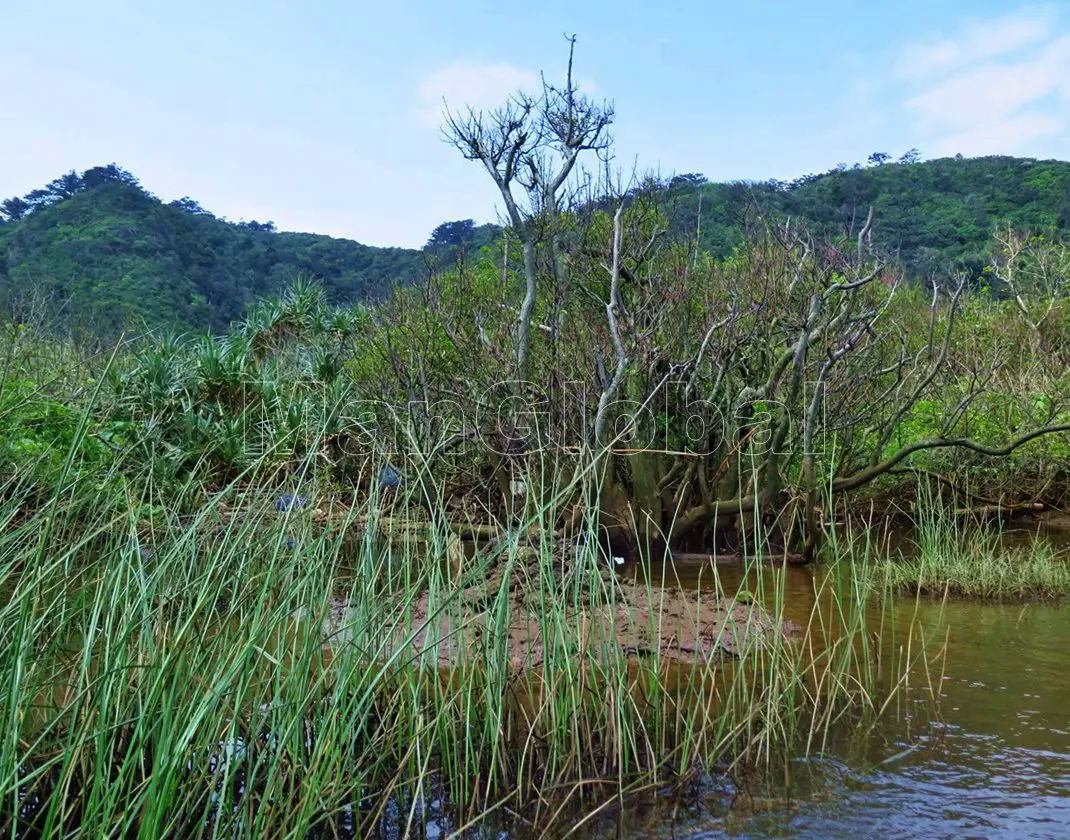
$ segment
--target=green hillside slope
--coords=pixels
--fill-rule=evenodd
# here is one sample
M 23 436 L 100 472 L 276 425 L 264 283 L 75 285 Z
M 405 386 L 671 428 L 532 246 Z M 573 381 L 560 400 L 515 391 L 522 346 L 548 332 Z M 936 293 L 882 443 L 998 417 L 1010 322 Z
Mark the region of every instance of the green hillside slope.
M 429 265 L 454 259 L 461 249 L 473 250 L 492 241 L 499 232 L 494 225 L 477 226 L 469 220 L 445 223 L 433 232 L 425 249 L 379 248 L 317 234 L 278 232 L 271 223 L 232 223 L 211 215 L 190 198 L 164 203 L 141 187 L 136 178 L 113 164 L 63 176 L 26 196 L 0 202 L 0 306 L 11 309 L 46 300 L 53 313 L 92 332 L 106 336 L 133 324 L 217 330 L 242 314 L 254 299 L 277 291 L 301 275 L 319 280 L 335 303 L 377 298 L 394 284 L 425 276 Z M 1066 231 L 1070 224 L 1070 163 L 1005 157 L 916 161 L 909 156 L 898 163 L 882 161 L 787 181 L 708 183 L 701 175 L 680 175 L 662 186 L 665 205 L 675 234 L 698 237 L 701 248 L 721 257 L 744 240 L 747 225 L 764 216 L 789 216 L 823 236 L 849 235 L 860 227 L 870 205 L 875 209 L 874 245 L 898 257 L 914 277 L 955 268 L 979 274 L 987 263 L 992 231 L 1004 223 L 1031 230 Z
M 142 188 L 134 177 L 113 165 L 66 176 L 22 199 L 10 199 L 0 204 L 5 220 L 0 226 L 0 304 L 13 309 L 47 301 L 52 313 L 95 333 L 107 335 L 129 324 L 217 329 L 243 314 L 250 301 L 279 290 L 300 276 L 316 278 L 336 303 L 376 297 L 398 282 L 404 282 L 427 273 L 427 258 L 450 259 L 460 246 L 475 246 L 492 238 L 495 231 L 466 222 L 448 223 L 437 230 L 426 250 L 369 247 L 350 240 L 305 233 L 277 232 L 271 223 L 231 223 L 213 216 L 189 198 L 165 204 Z
M 803 221 L 819 234 L 836 236 L 859 230 L 871 205 L 876 213 L 872 242 L 886 253 L 895 254 L 914 275 L 958 267 L 977 273 L 987 264 L 992 232 L 997 225 L 1009 224 L 1023 229 L 1066 231 L 1070 226 L 1070 163 L 1007 157 L 988 157 L 967 159 L 949 158 L 923 162 L 888 163 L 855 168 L 840 168 L 788 182 L 710 184 L 699 176 L 680 176 L 669 186 L 674 227 L 681 232 L 699 233 L 701 246 L 717 255 L 723 255 L 742 240 L 747 218 L 773 213 Z

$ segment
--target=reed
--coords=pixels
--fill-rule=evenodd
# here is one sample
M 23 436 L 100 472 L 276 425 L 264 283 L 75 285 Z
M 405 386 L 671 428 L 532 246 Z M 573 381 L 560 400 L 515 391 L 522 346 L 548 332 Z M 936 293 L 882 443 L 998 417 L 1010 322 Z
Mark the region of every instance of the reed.
M 640 633 L 659 640 L 674 587 L 671 566 L 663 563 L 660 581 L 649 575 L 627 595 L 587 521 L 569 551 L 548 539 L 528 547 L 515 533 L 552 531 L 547 512 L 528 500 L 517 516 L 526 525 L 459 564 L 444 506 L 418 521 L 407 499 L 435 500 L 432 483 L 414 482 L 391 500 L 377 489 L 357 505 L 323 518 L 316 510 L 328 493 L 311 478 L 286 488 L 308 504 L 277 509 L 277 475 L 253 467 L 214 492 L 191 483 L 179 498 L 164 495 L 147 477 L 120 504 L 110 486 L 81 476 L 77 438 L 45 504 L 29 480 L 12 479 L 0 497 L 0 637 L 9 641 L 0 664 L 0 823 L 15 836 L 369 836 L 390 824 L 403 831 L 439 817 L 455 830 L 492 820 L 542 827 L 567 819 L 577 823 L 635 791 L 685 780 L 702 769 L 775 766 L 800 750 L 818 749 L 837 721 L 876 719 L 926 654 L 917 641 L 889 652 L 871 640 L 874 580 L 866 564 L 839 561 L 816 579 L 814 606 L 798 637 L 769 632 L 756 643 L 734 642 L 738 657 L 697 657 L 693 663 L 670 662 L 658 644 L 635 656 L 619 643 Z M 750 573 L 756 609 L 771 623 L 784 617 L 783 573 L 756 559 Z M 702 599 L 736 602 L 714 565 L 684 602 L 699 635 Z M 533 668 L 517 661 L 516 626 L 521 609 L 533 638 L 523 650 L 539 653 Z M 389 539 L 378 526 L 389 517 L 396 531 Z
M 953 596 L 989 599 L 1054 599 L 1064 597 L 1070 590 L 1070 562 L 1051 542 L 1037 539 L 1012 540 L 999 523 L 983 524 L 973 523 L 934 500 L 931 493 L 923 489 L 919 494 L 915 517 L 916 547 L 882 566 L 886 582 L 900 592 L 933 596 Z

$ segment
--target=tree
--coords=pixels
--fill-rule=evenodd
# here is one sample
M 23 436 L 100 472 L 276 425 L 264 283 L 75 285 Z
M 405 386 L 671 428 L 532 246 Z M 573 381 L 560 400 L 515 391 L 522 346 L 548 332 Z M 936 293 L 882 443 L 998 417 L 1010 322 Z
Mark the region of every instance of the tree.
M 252 220 L 239 222 L 237 227 L 260 232 L 276 233 L 277 229 L 274 221 L 261 222 Z
M 124 183 L 140 189 L 140 184 L 137 178 L 114 163 L 95 167 L 86 170 L 80 178 L 84 189 L 93 189 L 111 183 Z
M 197 215 L 212 216 L 212 214 L 208 211 L 198 202 L 187 196 L 171 201 L 170 206 L 192 215 Z
M 469 108 L 463 116 L 446 109 L 445 137 L 469 160 L 481 163 L 494 182 L 502 198 L 513 235 L 520 239 L 523 251 L 525 294 L 517 316 L 515 362 L 516 379 L 522 380 L 526 370 L 537 291 L 537 243 L 549 242 L 549 257 L 559 288 L 565 283 L 562 214 L 569 206 L 568 181 L 575 172 L 581 153 L 608 150 L 611 139 L 607 131 L 614 118 L 613 107 L 607 103 L 597 104 L 580 92 L 573 78 L 575 37 L 571 37 L 565 87 L 557 87 L 543 79 L 541 92 L 535 96 L 517 92 L 506 105 L 486 113 Z
M 997 231 L 996 246 L 991 265 L 993 275 L 1006 287 L 1024 321 L 1029 327 L 1033 337 L 1032 352 L 1040 364 L 1049 364 L 1061 369 L 1062 361 L 1048 344 L 1049 323 L 1059 302 L 1070 296 L 1070 248 L 1063 242 L 1039 236 L 1028 237 L 1012 229 Z
M 708 179 L 704 175 L 697 173 L 687 173 L 673 176 L 669 181 L 667 188 L 671 190 L 676 189 L 698 187 L 708 183 Z
M 952 349 L 963 340 L 961 312 L 969 274 L 957 274 L 950 289 L 933 288 L 932 301 L 907 310 L 903 324 L 896 320 L 905 283 L 872 240 L 876 201 L 893 178 L 921 182 L 918 171 L 816 174 L 797 179 L 779 193 L 782 209 L 805 192 L 811 208 L 848 210 L 847 236 L 831 217 L 819 234 L 806 229 L 806 213 L 760 217 L 750 225 L 746 242 L 721 264 L 698 260 L 682 242 L 662 246 L 666 215 L 658 200 L 679 198 L 663 189 L 614 192 L 608 182 L 582 203 L 564 186 L 581 151 L 590 149 L 608 163 L 611 109 L 576 103 L 569 52 L 568 83 L 562 92 L 545 84 L 541 98 L 518 95 L 488 117 L 470 112 L 466 120 L 449 116 L 447 136 L 468 159 L 481 162 L 501 192 L 515 237 L 523 243 L 526 292 L 516 320 L 515 371 L 536 382 L 541 394 L 556 394 L 561 383 L 581 383 L 600 398 L 533 402 L 511 412 L 539 412 L 541 424 L 581 430 L 580 458 L 593 453 L 592 470 L 577 466 L 568 504 L 593 513 L 603 527 L 624 534 L 627 541 L 653 547 L 702 534 L 716 545 L 756 520 L 810 560 L 820 540 L 822 496 L 849 493 L 908 466 L 920 453 L 963 450 L 997 458 L 1043 435 L 1070 431 L 1066 422 L 1052 422 L 996 444 L 970 436 L 970 408 L 982 401 L 1007 349 L 1002 345 L 957 355 Z M 458 303 L 429 290 L 415 312 L 448 320 L 441 329 L 467 367 L 500 376 L 502 322 L 509 303 L 457 316 Z M 389 369 L 406 372 L 399 386 L 405 393 L 430 392 L 429 382 L 438 377 L 452 396 L 461 377 L 431 373 L 432 357 L 395 344 L 386 348 Z M 901 432 L 921 404 L 932 404 L 952 388 L 956 396 L 922 434 L 904 440 Z M 532 323 L 537 291 L 550 281 L 555 294 Z M 490 382 L 464 377 L 475 399 L 489 392 Z M 568 299 L 569 329 L 564 330 L 558 298 L 577 289 Z M 950 189 L 962 166 L 937 173 Z M 875 151 L 867 162 L 882 168 L 892 156 Z M 550 345 L 528 343 L 536 325 Z M 906 320 L 927 325 L 905 338 Z M 501 461 L 491 454 L 491 474 L 501 476 Z M 507 488 L 501 510 L 513 519 Z
M 31 209 L 30 204 L 23 199 L 18 197 L 13 197 L 0 202 L 0 212 L 7 221 L 17 221 L 24 217 Z
M 425 247 L 429 249 L 439 249 L 449 247 L 458 247 L 471 241 L 475 231 L 475 221 L 470 219 L 455 221 L 445 222 L 436 227 L 432 233 Z
M 898 163 L 903 164 L 915 164 L 921 160 L 921 154 L 917 148 L 912 148 L 906 152 L 899 158 Z
M 538 502 L 548 528 L 565 535 L 577 515 L 592 515 L 613 539 L 657 553 L 663 546 L 701 545 L 730 553 L 774 535 L 775 545 L 803 558 L 813 558 L 829 511 L 826 501 L 915 468 L 932 469 L 935 452 L 1001 457 L 1045 435 L 1070 432 L 1062 390 L 1064 364 L 1052 364 L 1042 389 L 1053 397 L 1049 417 L 1035 416 L 1008 435 L 1004 425 L 987 419 L 998 405 L 1010 407 L 994 378 L 1006 379 L 1008 362 L 1022 357 L 1020 331 L 979 329 L 964 275 L 927 297 L 912 286 L 867 243 L 873 214 L 854 238 L 820 239 L 805 232 L 798 221 L 761 220 L 751 238 L 725 261 L 695 259 L 691 247 L 659 238 L 659 190 L 585 219 L 568 254 L 571 282 L 579 291 L 569 302 L 569 320 L 556 355 L 536 343 L 528 366 L 537 393 L 555 394 L 555 382 L 582 389 L 581 397 L 552 403 L 526 402 L 543 446 L 568 441 L 562 459 L 516 456 L 530 471 L 560 467 L 566 479 Z M 386 323 L 377 378 L 397 380 L 382 391 L 448 401 L 465 387 L 474 404 L 499 377 L 510 318 L 492 266 L 476 264 L 412 293 L 399 293 L 396 306 L 381 312 Z M 463 485 L 481 461 L 496 475 L 495 455 L 482 448 L 465 460 Z M 1048 301 L 1038 295 L 1023 304 L 1034 325 L 1047 311 Z M 1066 276 L 1053 251 L 1044 278 Z M 461 408 L 452 423 L 434 422 L 462 430 L 470 418 Z M 491 510 L 511 518 L 507 501 Z M 1011 266 L 1023 283 L 1025 265 Z
M 31 210 L 35 210 L 53 203 L 54 199 L 52 193 L 47 189 L 46 188 L 35 189 L 26 194 L 24 197 Z
M 61 201 L 72 197 L 84 189 L 81 177 L 73 170 L 49 183 L 46 189 L 52 201 Z

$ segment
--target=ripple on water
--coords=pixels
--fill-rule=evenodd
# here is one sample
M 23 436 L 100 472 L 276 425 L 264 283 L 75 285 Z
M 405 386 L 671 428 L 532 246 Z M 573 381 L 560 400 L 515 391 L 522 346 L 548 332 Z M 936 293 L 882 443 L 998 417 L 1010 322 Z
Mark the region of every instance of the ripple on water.
M 951 628 L 941 721 L 910 740 L 919 747 L 895 767 L 863 775 L 864 784 L 827 805 L 802 806 L 781 826 L 757 826 L 757 834 L 788 832 L 797 836 L 842 837 L 879 833 L 883 837 L 1065 837 L 1070 836 L 1070 677 L 1070 605 L 1020 605 L 948 604 L 938 620 Z
M 674 827 L 666 824 L 624 831 L 618 836 L 709 838 L 726 836 L 843 838 L 1041 837 L 1070 838 L 1070 603 L 1010 605 L 921 602 L 920 622 L 942 637 L 945 627 L 949 633 L 940 721 L 924 725 L 923 715 L 905 714 L 878 732 L 879 746 L 865 750 L 864 759 L 810 758 L 804 764 L 821 778 L 791 792 L 782 804 L 732 815 L 716 804 L 692 808 Z M 811 584 L 804 579 L 796 588 L 788 582 L 788 599 L 796 598 L 805 605 Z M 907 598 L 898 606 L 904 618 L 913 613 L 916 604 Z

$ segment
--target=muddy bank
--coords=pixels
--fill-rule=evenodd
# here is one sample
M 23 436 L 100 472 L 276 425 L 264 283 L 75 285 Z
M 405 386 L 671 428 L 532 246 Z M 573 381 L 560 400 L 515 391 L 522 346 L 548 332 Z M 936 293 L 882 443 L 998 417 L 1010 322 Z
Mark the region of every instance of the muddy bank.
M 342 597 L 333 598 L 321 628 L 329 646 L 374 643 L 380 658 L 425 659 L 442 668 L 503 657 L 517 670 L 541 666 L 549 657 L 582 656 L 597 659 L 655 657 L 666 663 L 707 663 L 746 655 L 762 647 L 798 638 L 800 630 L 793 622 L 777 619 L 757 601 L 720 596 L 713 592 L 686 591 L 675 587 L 649 587 L 605 570 L 582 597 L 564 592 L 561 581 L 542 582 L 530 568 L 520 565 L 507 572 L 497 568 L 485 578 L 456 589 L 434 593 L 426 591 L 407 602 L 398 600 L 395 623 L 375 634 L 360 625 L 359 613 Z

